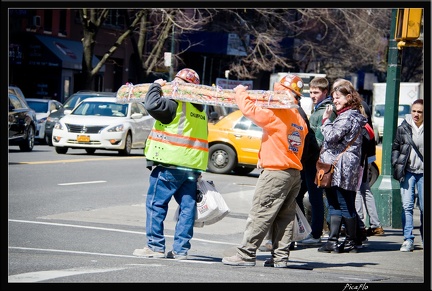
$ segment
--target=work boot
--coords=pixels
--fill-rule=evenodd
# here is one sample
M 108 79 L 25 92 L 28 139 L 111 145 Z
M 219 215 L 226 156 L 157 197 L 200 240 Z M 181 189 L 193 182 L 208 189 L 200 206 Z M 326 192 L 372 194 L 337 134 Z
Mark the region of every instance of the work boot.
M 356 217 L 352 218 L 350 218 L 344 217 L 345 226 L 346 230 L 346 235 L 345 239 L 342 244 L 339 245 L 338 250 L 340 252 L 346 253 L 353 252 L 353 253 L 357 252 L 356 237 L 357 239 L 357 228 Z
M 328 241 L 321 246 L 318 250 L 320 252 L 328 252 L 326 253 L 333 252 L 338 252 L 338 240 L 340 229 L 342 217 L 334 215 L 330 217 L 330 231 Z

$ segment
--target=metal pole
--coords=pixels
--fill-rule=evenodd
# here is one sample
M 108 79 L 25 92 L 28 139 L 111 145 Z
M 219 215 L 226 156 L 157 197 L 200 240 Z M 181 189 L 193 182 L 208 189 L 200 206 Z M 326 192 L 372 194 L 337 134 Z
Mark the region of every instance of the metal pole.
M 212 82 L 212 77 L 213 63 L 214 58 L 211 58 L 211 64 L 210 71 L 209 86 Z
M 392 9 L 392 19 L 389 43 L 388 64 L 386 90 L 386 108 L 384 116 L 384 127 L 382 147 L 382 173 L 371 188 L 375 199 L 379 217 L 383 226 L 390 226 L 393 228 L 402 228 L 401 213 L 402 210 L 400 192 L 400 183 L 392 177 L 391 154 L 393 138 L 394 140 L 397 124 L 399 100 L 400 73 L 401 67 L 401 54 L 394 37 L 396 26 L 396 21 L 397 9 Z
M 205 84 L 205 79 L 206 63 L 206 58 L 208 57 L 204 56 L 203 58 L 204 58 L 203 69 L 202 76 L 202 80 L 201 82 L 204 86 Z
M 169 75 L 169 81 L 172 81 L 174 77 L 174 58 L 175 44 L 174 39 L 175 41 L 175 26 L 173 22 L 172 26 L 172 30 L 171 47 L 171 63 Z

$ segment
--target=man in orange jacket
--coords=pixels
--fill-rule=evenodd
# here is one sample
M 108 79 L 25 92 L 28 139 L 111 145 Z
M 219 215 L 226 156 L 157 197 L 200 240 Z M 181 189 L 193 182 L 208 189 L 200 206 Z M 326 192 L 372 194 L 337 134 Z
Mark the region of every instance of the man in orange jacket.
M 227 265 L 244 266 L 256 266 L 256 252 L 269 230 L 272 235 L 273 249 L 271 259 L 265 262 L 264 266 L 278 267 L 280 268 L 287 267 L 290 252 L 289 247 L 293 237 L 293 226 L 296 210 L 295 199 L 299 191 L 301 184 L 300 172 L 302 168 L 301 158 L 303 151 L 305 137 L 308 131 L 306 123 L 298 111 L 298 105 L 292 106 L 295 108 L 279 109 L 264 108 L 256 105 L 254 100 L 248 95 L 246 86 L 238 85 L 234 90 L 236 94 L 235 99 L 239 108 L 246 117 L 263 129 L 262 142 L 258 157 L 258 167 L 263 169 L 258 180 L 253 198 L 252 207 L 248 217 L 242 243 L 234 256 L 223 258 L 222 262 Z M 302 79 L 295 75 L 289 74 L 281 80 L 281 84 L 292 99 L 293 104 L 297 104 L 295 94 L 300 96 L 304 85 Z

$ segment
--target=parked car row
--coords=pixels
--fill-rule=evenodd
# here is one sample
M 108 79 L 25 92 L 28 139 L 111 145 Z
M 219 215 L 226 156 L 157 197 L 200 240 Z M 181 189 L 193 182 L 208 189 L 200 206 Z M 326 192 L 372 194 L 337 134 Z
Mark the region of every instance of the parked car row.
M 81 148 L 91 155 L 98 149 L 116 150 L 122 155 L 129 155 L 132 149 L 139 148 L 144 148 L 147 137 L 153 125 L 154 120 L 145 109 L 143 103 L 134 103 L 124 104 L 116 103 L 115 92 L 80 91 L 70 96 L 64 104 L 52 99 L 26 98 L 18 87 L 9 86 L 9 144 L 19 146 L 22 151 L 32 151 L 36 140 L 55 147 L 57 153 L 64 154 L 71 148 Z M 91 102 L 80 102 L 92 98 Z

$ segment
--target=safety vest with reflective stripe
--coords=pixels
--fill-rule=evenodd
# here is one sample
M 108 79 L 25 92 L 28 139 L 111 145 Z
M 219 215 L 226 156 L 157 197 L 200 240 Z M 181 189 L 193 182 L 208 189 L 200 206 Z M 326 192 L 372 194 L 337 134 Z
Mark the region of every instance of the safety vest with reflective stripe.
M 164 124 L 156 120 L 154 125 L 147 139 L 146 145 L 144 153 L 146 158 L 155 162 L 165 164 L 206 171 L 208 162 L 208 131 L 207 116 L 205 111 L 201 112 L 190 103 L 178 101 L 176 115 L 173 121 L 168 124 Z

